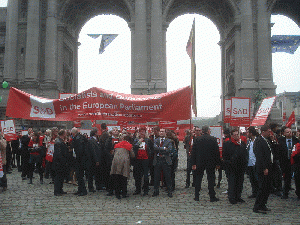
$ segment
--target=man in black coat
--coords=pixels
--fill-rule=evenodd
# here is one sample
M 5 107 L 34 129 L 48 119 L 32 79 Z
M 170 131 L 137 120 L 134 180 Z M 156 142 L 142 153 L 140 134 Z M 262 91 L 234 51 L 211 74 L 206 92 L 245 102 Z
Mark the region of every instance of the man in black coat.
M 63 183 L 65 175 L 65 173 L 67 169 L 67 165 L 68 153 L 69 151 L 67 146 L 65 142 L 65 139 L 67 134 L 65 130 L 60 130 L 58 133 L 58 138 L 56 138 L 54 146 L 54 150 L 52 168 L 55 172 L 54 187 L 54 195 L 57 196 L 62 196 L 60 195 L 65 194 L 67 193 L 63 191 Z
M 278 140 L 279 158 L 281 168 L 284 175 L 284 188 L 282 197 L 283 199 L 287 199 L 288 197 L 289 191 L 291 188 L 292 171 L 291 160 L 291 156 L 294 145 L 298 143 L 298 140 L 293 136 L 292 135 L 292 131 L 290 128 L 286 127 L 283 134 L 284 136 L 279 138 Z
M 87 165 L 88 185 L 89 192 L 95 192 L 93 185 L 93 177 L 95 177 L 95 182 L 96 186 L 99 190 L 100 184 L 100 173 L 101 175 L 100 166 L 100 161 L 101 157 L 100 146 L 98 141 L 97 136 L 98 131 L 97 128 L 93 128 L 90 133 L 90 138 L 88 139 L 87 148 L 87 154 L 88 158 Z
M 210 130 L 208 126 L 202 126 L 202 136 L 195 138 L 193 146 L 191 158 L 192 168 L 195 172 L 196 179 L 195 186 L 195 196 L 194 200 L 199 202 L 199 193 L 201 189 L 202 178 L 204 174 L 204 170 L 206 170 L 208 182 L 208 186 L 210 199 L 211 202 L 214 202 L 220 200 L 215 196 L 216 194 L 214 190 L 215 180 L 215 168 L 218 168 L 220 165 L 220 156 L 218 143 L 216 138 L 210 135 Z
M 134 141 L 133 146 L 133 150 L 135 155 L 135 159 L 133 161 L 133 174 L 135 181 L 135 185 L 136 189 L 133 195 L 137 195 L 141 193 L 142 176 L 143 178 L 144 176 L 144 187 L 143 185 L 144 192 L 144 196 L 148 195 L 149 185 L 149 179 L 148 175 L 149 171 L 149 161 L 153 151 L 153 143 L 151 139 L 146 137 L 146 129 L 147 128 L 143 127 L 139 129 L 139 137 L 137 137 Z
M 261 126 L 261 135 L 257 137 L 254 143 L 254 153 L 256 158 L 256 162 L 255 167 L 257 174 L 258 178 L 259 188 L 256 198 L 255 204 L 253 210 L 256 213 L 261 213 L 265 214 L 269 210 L 266 206 L 268 198 L 270 193 L 271 185 L 271 170 L 273 166 L 273 155 L 272 151 L 271 146 L 267 139 L 269 136 L 271 131 L 267 125 Z
M 87 192 L 84 180 L 84 173 L 87 169 L 88 162 L 87 149 L 87 140 L 83 135 L 79 133 L 77 128 L 72 128 L 71 132 L 73 136 L 73 137 L 71 145 L 71 149 L 75 149 L 74 150 L 76 156 L 75 163 L 76 171 L 76 175 L 78 182 L 78 191 L 73 194 L 80 196 L 88 195 L 87 194 Z
M 26 180 L 26 176 L 29 177 L 30 167 L 29 161 L 30 159 L 30 153 L 28 149 L 28 145 L 32 136 L 33 136 L 33 130 L 32 128 L 28 128 L 28 133 L 27 135 L 23 135 L 20 139 L 21 145 L 21 159 L 22 175 L 21 173 L 22 180 Z
M 163 170 L 163 172 L 165 179 L 168 191 L 168 196 L 172 198 L 172 189 L 171 174 L 171 170 L 172 160 L 171 155 L 173 147 L 172 143 L 170 139 L 166 138 L 166 133 L 165 129 L 160 129 L 159 133 L 160 137 L 155 139 L 154 144 L 154 158 L 153 162 L 154 170 L 154 190 L 153 197 L 158 196 L 159 194 L 159 185 L 161 170 Z
M 228 196 L 230 204 L 235 204 L 240 201 L 241 203 L 245 202 L 241 197 L 242 190 L 243 188 L 244 176 L 247 166 L 248 157 L 248 153 L 246 148 L 246 144 L 240 139 L 239 130 L 235 129 L 231 131 L 231 140 L 224 143 L 223 150 L 223 156 L 225 167 L 227 171 L 228 183 Z

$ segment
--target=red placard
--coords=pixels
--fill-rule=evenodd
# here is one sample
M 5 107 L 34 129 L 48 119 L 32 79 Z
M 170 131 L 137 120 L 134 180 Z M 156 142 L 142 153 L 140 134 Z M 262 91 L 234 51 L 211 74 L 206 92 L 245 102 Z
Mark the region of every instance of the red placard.
M 224 123 L 230 123 L 231 119 L 231 99 L 224 99 Z

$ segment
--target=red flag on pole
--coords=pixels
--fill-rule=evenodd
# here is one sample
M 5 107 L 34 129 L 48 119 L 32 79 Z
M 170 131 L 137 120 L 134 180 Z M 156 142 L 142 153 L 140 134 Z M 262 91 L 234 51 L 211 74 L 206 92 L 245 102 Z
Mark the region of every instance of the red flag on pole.
M 292 125 L 293 124 L 295 123 L 295 112 L 293 111 L 290 116 L 288 121 L 286 125 L 286 127 L 290 128 Z

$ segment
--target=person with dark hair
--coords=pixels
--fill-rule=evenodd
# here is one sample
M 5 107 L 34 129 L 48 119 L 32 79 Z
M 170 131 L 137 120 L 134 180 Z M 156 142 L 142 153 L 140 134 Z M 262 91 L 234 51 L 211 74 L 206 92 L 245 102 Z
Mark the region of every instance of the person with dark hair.
M 256 139 L 253 146 L 256 159 L 255 167 L 257 174 L 258 178 L 259 188 L 256 198 L 255 204 L 252 212 L 266 214 L 267 211 L 270 211 L 266 206 L 270 192 L 271 186 L 271 176 L 273 164 L 273 155 L 270 143 L 267 139 L 269 136 L 271 131 L 267 125 L 261 126 L 261 134 Z
M 106 163 L 108 163 L 109 155 L 106 153 L 105 148 L 106 142 L 110 135 L 108 134 L 106 123 L 102 123 L 101 126 L 101 134 L 99 138 L 100 151 L 101 157 L 100 168 L 99 168 L 101 172 L 100 175 L 100 179 L 99 183 L 100 183 L 98 187 L 96 187 L 97 190 L 101 190 L 105 189 L 108 190 L 109 175 L 110 169 L 109 165 Z
M 247 129 L 247 135 L 249 139 L 247 144 L 248 158 L 248 162 L 247 173 L 249 177 L 250 182 L 252 189 L 252 194 L 247 198 L 256 198 L 258 191 L 259 187 L 258 184 L 258 180 L 257 175 L 255 169 L 256 158 L 254 152 L 253 146 L 258 134 L 255 128 L 255 127 L 252 126 Z
M 196 137 L 194 141 L 191 158 L 192 168 L 195 172 L 196 179 L 195 186 L 195 196 L 194 200 L 199 202 L 199 193 L 201 189 L 201 184 L 205 169 L 206 170 L 210 200 L 211 202 L 215 202 L 220 200 L 216 196 L 216 192 L 214 191 L 215 177 L 215 169 L 220 167 L 220 156 L 218 143 L 216 138 L 210 135 L 210 130 L 208 126 L 202 126 L 202 136 Z
M 74 149 L 74 151 L 76 155 L 75 163 L 76 171 L 76 175 L 78 182 L 78 190 L 74 195 L 82 196 L 87 195 L 87 192 L 84 179 L 84 173 L 87 169 L 87 163 L 88 159 L 87 154 L 87 139 L 81 134 L 79 132 L 77 128 L 72 128 L 71 132 L 73 136 L 72 142 L 71 145 L 71 149 Z
M 110 175 L 111 168 L 114 155 L 113 156 L 114 148 L 115 144 L 119 143 L 119 131 L 117 127 L 114 127 L 111 132 L 112 135 L 108 137 L 106 141 L 104 150 L 105 164 L 106 165 L 105 172 L 106 189 L 108 192 L 107 196 L 112 196 L 114 190 L 112 178 Z
M 291 156 L 293 149 L 294 145 L 298 144 L 298 140 L 292 135 L 292 131 L 289 127 L 285 127 L 283 134 L 284 136 L 279 138 L 278 141 L 279 155 L 280 165 L 283 173 L 284 181 L 284 188 L 283 192 L 282 199 L 288 199 L 289 190 L 291 189 L 292 170 L 291 161 Z
M 151 177 L 149 184 L 149 186 L 154 186 L 154 168 L 153 164 L 154 156 L 154 150 L 149 159 L 149 163 L 150 179 Z M 152 128 L 152 132 L 150 136 L 149 137 L 152 141 L 154 144 L 155 139 L 159 137 L 160 126 L 156 126 Z
M 149 159 L 153 152 L 153 143 L 151 139 L 146 136 L 146 128 L 143 127 L 139 129 L 138 137 L 134 140 L 133 145 L 133 149 L 135 157 L 133 161 L 133 174 L 135 181 L 135 185 L 136 189 L 133 195 L 137 195 L 141 193 L 141 189 L 142 179 L 144 176 L 144 185 L 143 187 L 144 191 L 143 196 L 144 196 L 148 195 L 149 187 L 149 179 L 148 175 L 149 171 Z
M 115 196 L 119 199 L 121 199 L 121 194 L 123 198 L 127 198 L 127 179 L 129 178 L 130 172 L 130 158 L 134 158 L 134 153 L 132 149 L 131 139 L 129 135 L 122 135 L 120 139 L 120 142 L 115 144 L 113 152 L 114 156 L 111 167 L 110 176 L 111 174 L 111 179 L 114 184 L 113 185 L 115 189 Z
M 40 183 L 43 184 L 43 177 L 44 169 L 42 166 L 43 159 L 46 155 L 46 151 L 44 147 L 43 146 L 42 140 L 39 138 L 39 134 L 36 132 L 35 132 L 32 137 L 28 145 L 28 147 L 30 154 L 30 159 L 29 163 L 30 163 L 29 180 L 28 184 L 32 184 L 33 173 L 35 169 L 35 164 L 39 173 L 40 179 Z
M 100 146 L 97 137 L 98 129 L 93 127 L 90 133 L 90 138 L 88 139 L 87 148 L 87 153 L 88 159 L 87 168 L 88 186 L 89 192 L 95 192 L 95 190 L 93 186 L 93 177 L 95 177 L 95 180 L 96 188 L 100 186 L 100 173 L 101 175 L 100 166 L 100 161 L 101 157 Z
M 239 132 L 237 129 L 231 130 L 231 140 L 224 143 L 223 150 L 223 156 L 225 167 L 227 171 L 228 181 L 228 199 L 231 204 L 236 204 L 237 202 L 244 203 L 245 201 L 241 198 L 241 194 L 243 189 L 244 175 L 247 166 L 248 156 L 246 148 L 246 144 L 241 140 Z
M 164 175 L 167 187 L 169 197 L 173 197 L 172 192 L 171 171 L 172 160 L 171 156 L 172 150 L 172 143 L 170 139 L 166 138 L 166 130 L 161 128 L 159 133 L 160 137 L 156 138 L 154 142 L 154 158 L 153 162 L 154 170 L 154 192 L 152 196 L 154 197 L 159 195 L 159 185 L 161 170 L 163 170 Z
M 28 177 L 29 179 L 30 167 L 29 161 L 30 159 L 30 153 L 28 150 L 28 145 L 30 141 L 33 134 L 33 130 L 32 128 L 28 128 L 28 134 L 24 135 L 20 138 L 21 145 L 20 150 L 21 148 L 21 159 L 22 175 L 21 173 L 22 180 L 26 180 Z M 27 178 L 26 177 L 27 175 Z
M 179 140 L 176 134 L 173 130 L 170 130 L 170 132 L 167 132 L 167 138 L 171 139 L 174 143 L 174 146 L 172 154 L 171 153 L 172 159 L 171 172 L 172 190 L 173 192 L 175 189 L 175 172 L 177 171 L 178 163 L 178 156 L 179 144 Z
M 54 195 L 56 196 L 60 196 L 64 194 L 66 194 L 67 193 L 63 191 L 63 183 L 65 175 L 67 168 L 68 151 L 69 151 L 67 146 L 65 142 L 66 135 L 66 131 L 62 129 L 58 133 L 58 138 L 55 139 L 54 150 L 52 167 L 55 172 L 54 191 Z

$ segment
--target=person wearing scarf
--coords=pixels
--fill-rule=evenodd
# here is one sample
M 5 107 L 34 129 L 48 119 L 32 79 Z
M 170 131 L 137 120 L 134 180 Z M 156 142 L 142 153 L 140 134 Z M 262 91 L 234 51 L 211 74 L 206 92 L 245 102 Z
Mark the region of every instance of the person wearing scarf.
M 121 142 L 118 143 L 114 145 L 114 152 L 113 150 L 114 157 L 112 162 L 111 169 L 110 173 L 115 191 L 115 194 L 118 199 L 121 199 L 121 193 L 123 198 L 127 198 L 127 178 L 129 178 L 130 174 L 130 157 L 132 158 L 134 157 L 134 153 L 132 149 L 131 139 L 129 135 L 124 135 L 126 136 L 121 136 Z
M 239 130 L 235 129 L 231 131 L 231 140 L 224 143 L 223 152 L 223 157 L 228 177 L 228 196 L 230 204 L 235 204 L 238 202 L 242 203 L 245 202 L 241 197 L 242 189 L 243 189 L 244 175 L 247 167 L 248 155 L 245 142 L 240 140 Z
M 149 171 L 149 160 L 153 152 L 153 143 L 151 139 L 146 137 L 146 129 L 147 128 L 143 127 L 139 129 L 139 137 L 138 137 L 134 140 L 133 149 L 135 156 L 135 158 L 133 162 L 133 174 L 135 181 L 135 185 L 136 189 L 133 195 L 137 195 L 141 193 L 141 189 L 142 177 L 144 177 L 144 187 L 143 185 L 144 191 L 144 196 L 148 195 L 149 187 L 149 179 L 148 175 Z
M 42 159 L 44 156 L 43 152 L 42 154 L 43 140 L 39 138 L 39 134 L 35 132 L 28 145 L 28 146 L 30 153 L 30 163 L 29 180 L 28 184 L 32 184 L 33 173 L 35 169 L 35 165 L 36 163 L 36 167 L 39 173 L 40 179 L 40 183 L 43 184 L 43 176 L 44 170 L 42 166 Z
M 295 171 L 294 177 L 295 179 L 295 184 L 296 188 L 295 192 L 298 198 L 299 201 L 300 199 L 300 143 L 297 143 L 295 146 L 293 151 L 291 155 L 291 165 L 294 165 Z

